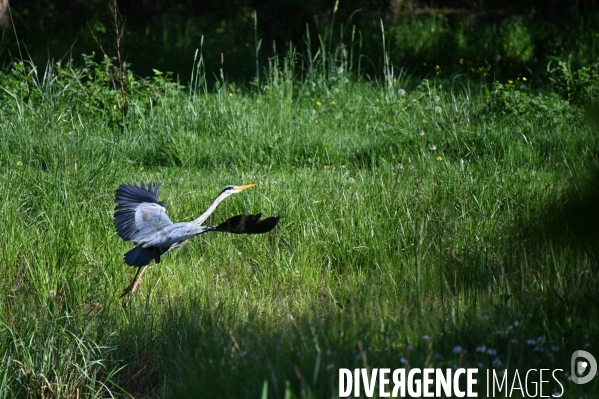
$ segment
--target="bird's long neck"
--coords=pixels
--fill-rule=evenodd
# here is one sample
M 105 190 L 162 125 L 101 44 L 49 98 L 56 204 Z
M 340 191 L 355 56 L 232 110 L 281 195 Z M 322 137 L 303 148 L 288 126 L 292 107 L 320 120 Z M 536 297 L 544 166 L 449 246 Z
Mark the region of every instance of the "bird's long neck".
M 229 191 L 223 191 L 218 195 L 210 205 L 206 211 L 196 219 L 189 223 L 196 225 L 200 225 L 213 213 L 216 208 L 220 203 L 222 201 L 227 197 L 233 193 Z

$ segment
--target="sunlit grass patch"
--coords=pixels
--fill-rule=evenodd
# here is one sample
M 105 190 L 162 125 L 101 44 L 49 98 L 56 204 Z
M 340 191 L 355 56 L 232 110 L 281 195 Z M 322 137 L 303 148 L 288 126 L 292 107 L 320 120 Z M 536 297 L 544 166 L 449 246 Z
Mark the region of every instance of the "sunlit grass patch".
M 183 396 L 187 392 L 202 392 L 215 397 L 261 396 L 266 385 L 270 396 L 336 396 L 336 370 L 357 367 L 565 367 L 573 350 L 597 344 L 597 267 L 595 223 L 593 182 L 596 176 L 597 131 L 585 123 L 578 108 L 550 96 L 533 99 L 498 86 L 491 96 L 444 81 L 424 81 L 413 87 L 385 89 L 366 82 L 320 83 L 300 94 L 300 83 L 274 81 L 258 95 L 224 86 L 218 93 L 185 95 L 170 86 L 158 98 L 131 97 L 127 112 L 108 118 L 103 110 L 86 108 L 70 97 L 58 97 L 37 107 L 12 97 L 0 103 L 0 184 L 2 188 L 0 258 L 4 277 L 0 282 L 0 396 L 81 395 Z M 161 197 L 173 222 L 195 219 L 226 184 L 257 184 L 256 188 L 224 201 L 207 222 L 215 224 L 234 214 L 249 212 L 282 216 L 279 226 L 268 234 L 253 237 L 206 233 L 151 267 L 127 309 L 117 297 L 135 272 L 123 263 L 123 255 L 130 247 L 115 234 L 112 218 L 115 190 L 121 182 L 163 182 Z

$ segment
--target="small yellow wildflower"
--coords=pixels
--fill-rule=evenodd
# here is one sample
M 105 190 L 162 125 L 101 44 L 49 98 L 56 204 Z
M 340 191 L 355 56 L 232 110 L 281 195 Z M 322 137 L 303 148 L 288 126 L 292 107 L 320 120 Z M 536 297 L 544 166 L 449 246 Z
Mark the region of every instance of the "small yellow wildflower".
M 510 84 L 513 84 L 513 80 L 508 80 L 509 85 Z
M 259 100 L 258 98 L 256 101 L 256 104 L 260 104 L 261 102 L 260 98 Z
M 527 81 L 527 78 L 525 77 L 521 78 L 524 80 L 522 81 Z
M 229 97 L 232 97 L 234 95 L 231 93 L 229 93 Z
M 328 169 L 330 167 L 328 165 L 324 165 L 324 169 Z
M 332 105 L 336 105 L 336 102 L 334 101 L 331 102 Z
M 440 156 L 437 156 L 436 159 L 437 161 L 441 161 L 444 159 Z
M 114 111 L 115 110 L 117 109 L 117 105 L 115 103 L 113 106 Z
M 316 102 L 317 106 L 321 107 L 320 106 L 322 105 L 320 101 L 318 101 Z
M 67 174 L 70 175 L 70 171 L 68 170 L 67 169 Z
M 341 168 L 344 169 L 347 167 L 344 165 L 342 165 Z
M 462 58 L 459 59 L 459 64 L 462 65 L 464 64 L 464 59 Z
M 424 124 L 427 124 L 428 123 L 426 119 L 424 119 L 422 120 Z
M 394 78 L 393 81 L 395 83 L 397 83 L 397 79 Z
M 435 66 L 435 71 L 439 71 L 440 70 L 440 66 L 438 65 Z
M 17 161 L 16 164 L 16 166 L 20 166 L 18 167 L 22 166 L 22 162 L 21 161 Z

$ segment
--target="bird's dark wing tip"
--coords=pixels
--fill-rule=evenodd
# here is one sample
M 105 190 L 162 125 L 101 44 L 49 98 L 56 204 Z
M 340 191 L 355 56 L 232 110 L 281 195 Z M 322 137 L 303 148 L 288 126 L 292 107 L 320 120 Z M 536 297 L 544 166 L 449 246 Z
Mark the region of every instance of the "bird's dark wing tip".
M 115 195 L 115 201 L 117 205 L 114 210 L 131 209 L 135 209 L 139 204 L 144 202 L 155 203 L 165 207 L 164 202 L 158 200 L 158 196 L 162 185 L 160 184 L 155 185 L 151 181 L 148 186 L 142 181 L 139 187 L 136 182 L 132 184 L 128 183 L 122 184 L 117 188 Z
M 215 227 L 215 231 L 227 232 L 237 234 L 261 234 L 266 233 L 274 229 L 280 220 L 280 216 L 275 217 L 271 217 L 261 220 L 261 214 L 254 215 L 238 215 L 232 217 Z

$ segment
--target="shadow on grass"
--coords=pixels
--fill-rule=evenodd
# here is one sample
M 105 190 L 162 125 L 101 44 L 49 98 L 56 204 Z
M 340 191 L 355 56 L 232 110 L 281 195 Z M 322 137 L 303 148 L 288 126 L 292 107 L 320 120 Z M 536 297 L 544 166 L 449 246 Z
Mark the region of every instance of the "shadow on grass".
M 542 238 L 551 241 L 559 246 L 587 247 L 591 250 L 599 251 L 599 169 L 595 169 L 576 187 L 572 188 L 558 202 L 548 205 L 544 210 L 540 222 L 528 227 L 532 238 Z
M 517 234 L 529 249 L 544 248 L 552 252 L 552 256 L 555 261 L 558 252 L 584 252 L 584 266 L 589 270 L 583 272 L 591 271 L 597 274 L 599 262 L 599 165 L 598 161 L 599 149 L 596 143 L 591 155 L 595 158 L 588 161 L 585 171 L 572 176 L 570 187 L 566 189 L 560 197 L 544 205 L 538 210 L 531 209 L 525 210 L 526 214 L 520 213 L 520 218 L 516 227 Z M 588 106 L 587 113 L 587 119 L 595 137 L 599 137 L 599 106 Z
M 564 342 L 562 336 L 552 337 L 545 334 L 543 325 L 534 318 L 502 312 L 482 318 L 473 313 L 464 314 L 456 323 L 447 323 L 439 314 L 422 317 L 410 313 L 398 318 L 377 314 L 367 305 L 353 313 L 332 312 L 323 318 L 305 316 L 287 326 L 274 329 L 263 328 L 257 320 L 242 322 L 229 317 L 224 318 L 220 311 L 201 310 L 193 305 L 188 309 L 169 314 L 161 339 L 166 341 L 160 358 L 168 367 L 161 393 L 163 397 L 189 398 L 202 397 L 268 397 L 272 398 L 315 397 L 337 397 L 339 368 L 409 368 L 435 367 L 444 368 L 479 367 L 479 396 L 484 396 L 484 375 L 487 368 L 521 370 L 536 368 L 563 369 L 559 377 L 568 394 L 591 392 L 567 381 L 569 358 L 573 350 L 589 342 Z M 560 392 L 559 386 L 553 381 L 543 387 L 550 392 Z

